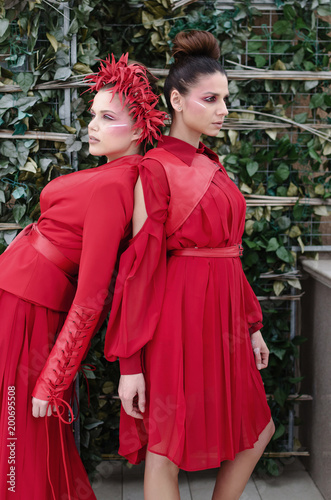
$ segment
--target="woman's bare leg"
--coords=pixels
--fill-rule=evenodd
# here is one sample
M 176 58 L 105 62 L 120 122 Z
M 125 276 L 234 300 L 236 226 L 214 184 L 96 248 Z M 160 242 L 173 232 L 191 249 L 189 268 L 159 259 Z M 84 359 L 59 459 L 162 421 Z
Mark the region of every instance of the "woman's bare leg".
M 218 473 L 216 482 L 212 498 L 212 500 L 238 500 L 243 492 L 256 464 L 261 456 L 266 446 L 274 433 L 275 429 L 272 419 L 259 436 L 258 441 L 255 443 L 254 448 L 243 451 L 237 454 L 235 459 L 232 461 L 227 461 L 223 462 Z
M 180 500 L 178 484 L 178 478 L 179 468 L 167 458 L 147 451 L 145 465 L 144 488 L 144 496 L 145 500 Z

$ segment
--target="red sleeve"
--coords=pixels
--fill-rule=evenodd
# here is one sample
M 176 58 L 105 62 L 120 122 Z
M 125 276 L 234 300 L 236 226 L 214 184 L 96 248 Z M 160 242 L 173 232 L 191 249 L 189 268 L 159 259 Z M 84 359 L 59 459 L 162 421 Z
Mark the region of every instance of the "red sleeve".
M 263 317 L 261 307 L 257 298 L 250 285 L 247 280 L 247 279 L 243 272 L 243 288 L 245 307 L 245 313 L 249 331 L 250 335 L 259 330 L 263 327 L 262 321 Z
M 108 360 L 113 361 L 119 357 L 122 374 L 138 373 L 142 371 L 140 365 L 140 350 L 153 336 L 160 314 L 164 295 L 166 276 L 166 237 L 164 224 L 166 219 L 169 200 L 169 188 L 163 167 L 156 161 L 146 160 L 138 167 L 143 187 L 145 201 L 148 217 L 139 233 L 131 240 L 129 248 L 122 255 L 119 269 L 105 342 L 105 355 Z
M 110 302 L 111 296 L 109 288 L 117 259 L 118 250 L 132 216 L 133 206 L 133 191 L 136 173 L 129 171 L 124 171 L 119 179 L 114 179 L 106 184 L 96 186 L 91 196 L 83 224 L 82 250 L 79 268 L 77 290 L 73 303 L 99 311 Z

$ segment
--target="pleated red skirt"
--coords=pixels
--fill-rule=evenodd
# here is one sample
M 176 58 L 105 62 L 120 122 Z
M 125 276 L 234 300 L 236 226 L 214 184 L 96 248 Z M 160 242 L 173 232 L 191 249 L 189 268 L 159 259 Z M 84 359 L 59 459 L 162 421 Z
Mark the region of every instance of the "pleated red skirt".
M 87 475 L 76 448 L 71 426 L 63 423 L 56 417 L 47 417 L 48 434 L 45 418 L 33 418 L 32 411 L 31 395 L 37 379 L 54 343 L 54 339 L 64 323 L 66 313 L 57 312 L 25 301 L 9 293 L 0 290 L 0 315 L 1 321 L 0 334 L 0 500 L 16 499 L 22 500 L 96 500 L 90 484 Z M 66 478 L 65 465 L 67 470 L 68 482 Z M 64 398 L 69 400 L 69 392 Z
M 169 257 L 167 268 L 167 283 L 161 316 L 154 337 L 145 347 L 144 357 L 147 392 L 147 406 L 143 421 L 128 416 L 122 409 L 121 418 L 120 453 L 133 463 L 138 463 L 145 458 L 146 450 L 165 456 L 183 470 L 199 470 L 219 467 L 222 461 L 234 459 L 237 453 L 253 447 L 259 436 L 271 419 L 271 412 L 267 402 L 261 375 L 256 366 L 245 316 L 243 295 L 244 277 L 240 260 L 236 259 L 181 257 Z

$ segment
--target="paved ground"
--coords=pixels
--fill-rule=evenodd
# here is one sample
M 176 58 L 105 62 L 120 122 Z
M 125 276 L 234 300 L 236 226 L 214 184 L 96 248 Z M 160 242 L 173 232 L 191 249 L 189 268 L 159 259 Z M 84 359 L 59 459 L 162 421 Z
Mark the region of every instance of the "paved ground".
M 285 467 L 283 472 L 279 477 L 264 479 L 252 477 L 249 482 L 240 500 L 325 500 L 299 460 L 290 459 L 290 463 Z M 104 462 L 98 466 L 99 473 L 93 485 L 97 500 L 143 500 L 143 465 L 128 467 L 117 462 Z M 180 486 L 181 500 L 210 500 L 217 470 L 188 473 L 181 471 L 180 476 Z

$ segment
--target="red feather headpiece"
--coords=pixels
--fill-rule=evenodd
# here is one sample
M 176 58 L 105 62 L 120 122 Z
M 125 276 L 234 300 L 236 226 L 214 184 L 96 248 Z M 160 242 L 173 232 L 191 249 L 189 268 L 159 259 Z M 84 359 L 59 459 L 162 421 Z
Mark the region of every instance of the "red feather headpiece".
M 111 62 L 109 55 L 106 60 L 101 60 L 99 72 L 93 75 L 89 75 L 85 79 L 92 83 L 89 91 L 98 91 L 106 85 L 112 84 L 111 91 L 117 93 L 123 106 L 127 106 L 132 119 L 134 123 L 133 129 L 142 129 L 142 133 L 137 143 L 138 145 L 145 140 L 152 143 L 153 138 L 158 139 L 161 135 L 159 127 L 164 125 L 164 121 L 167 115 L 163 112 L 155 109 L 159 100 L 152 90 L 144 67 L 134 63 L 128 64 L 128 53 L 122 55 L 117 63 L 116 63 L 113 53 Z

